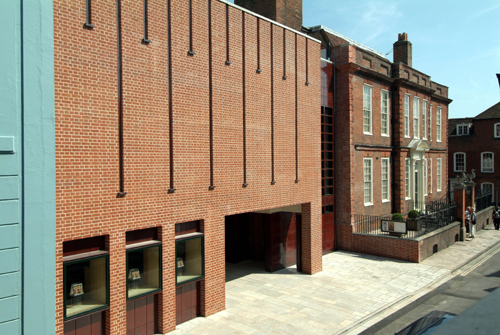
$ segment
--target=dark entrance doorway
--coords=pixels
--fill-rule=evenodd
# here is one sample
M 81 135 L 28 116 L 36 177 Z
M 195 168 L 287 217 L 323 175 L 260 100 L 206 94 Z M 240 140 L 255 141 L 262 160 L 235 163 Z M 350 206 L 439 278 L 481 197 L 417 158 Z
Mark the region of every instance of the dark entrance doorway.
M 238 263 L 247 260 L 255 260 L 264 262 L 266 271 L 273 272 L 292 265 L 297 265 L 297 270 L 301 271 L 301 213 L 285 212 L 263 213 L 253 212 L 249 213 L 227 216 L 225 222 L 226 256 L 226 262 L 233 263 Z

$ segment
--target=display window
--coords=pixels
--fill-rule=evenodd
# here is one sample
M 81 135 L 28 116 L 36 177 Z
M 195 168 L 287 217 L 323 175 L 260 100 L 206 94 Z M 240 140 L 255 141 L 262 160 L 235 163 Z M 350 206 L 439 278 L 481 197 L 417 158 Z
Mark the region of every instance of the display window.
M 79 316 L 107 308 L 109 307 L 109 258 L 107 252 L 97 252 L 103 255 L 86 258 L 83 258 L 81 253 L 78 260 L 67 261 L 63 263 L 64 271 L 64 316 L 66 320 Z
M 202 233 L 191 233 L 193 234 L 180 235 L 176 237 L 176 283 L 178 285 L 201 279 L 204 277 L 204 237 Z
M 156 242 L 156 245 L 144 247 L 134 247 L 134 245 L 127 246 L 127 299 L 135 298 L 157 292 L 161 290 L 161 245 Z

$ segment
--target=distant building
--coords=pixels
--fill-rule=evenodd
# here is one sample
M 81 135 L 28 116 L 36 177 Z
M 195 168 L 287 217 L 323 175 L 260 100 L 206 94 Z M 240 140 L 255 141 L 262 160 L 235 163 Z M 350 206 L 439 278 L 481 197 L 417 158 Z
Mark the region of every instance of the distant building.
M 476 116 L 469 118 L 453 118 L 449 120 L 448 130 L 449 140 L 449 169 L 448 173 L 451 181 L 457 175 L 461 176 L 463 171 L 469 174 L 474 169 L 476 186 L 476 191 L 492 191 L 496 196 L 496 189 L 500 187 L 500 102 L 499 102 Z

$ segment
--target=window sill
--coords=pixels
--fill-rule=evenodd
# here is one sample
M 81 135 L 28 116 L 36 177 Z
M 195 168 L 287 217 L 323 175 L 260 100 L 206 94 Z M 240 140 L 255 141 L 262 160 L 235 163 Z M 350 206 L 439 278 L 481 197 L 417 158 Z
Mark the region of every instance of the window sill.
M 368 135 L 372 136 L 373 134 L 374 133 L 364 132 L 363 133 L 364 135 Z
M 405 197 L 405 201 L 411 200 L 413 199 L 409 197 Z
M 364 203 L 365 208 L 366 207 L 375 205 L 372 203 Z
M 481 170 L 481 173 L 494 173 L 494 171 L 485 171 Z
M 390 137 L 390 135 L 388 134 L 381 134 L 382 137 Z
M 382 203 L 390 203 L 390 200 L 382 200 Z

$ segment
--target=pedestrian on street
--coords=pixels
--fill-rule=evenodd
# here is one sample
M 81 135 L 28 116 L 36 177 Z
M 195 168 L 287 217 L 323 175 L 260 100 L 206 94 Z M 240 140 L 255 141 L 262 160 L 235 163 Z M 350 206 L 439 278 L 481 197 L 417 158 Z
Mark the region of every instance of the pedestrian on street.
M 471 233 L 471 237 L 473 238 L 475 237 L 475 233 L 476 217 L 475 210 L 474 206 L 472 207 L 470 207 L 471 214 L 470 215 Z
M 499 230 L 500 224 L 500 212 L 498 208 L 499 207 L 495 207 L 494 211 L 493 209 L 492 217 L 494 224 L 494 226 L 495 230 Z
M 470 208 L 471 207 L 467 206 L 465 212 L 464 218 L 466 230 L 466 234 L 470 234 Z

